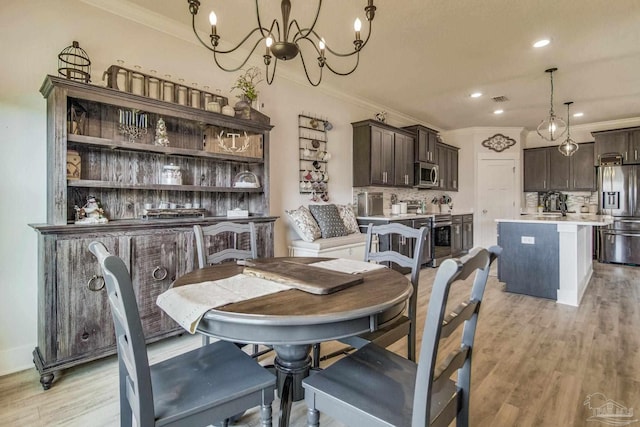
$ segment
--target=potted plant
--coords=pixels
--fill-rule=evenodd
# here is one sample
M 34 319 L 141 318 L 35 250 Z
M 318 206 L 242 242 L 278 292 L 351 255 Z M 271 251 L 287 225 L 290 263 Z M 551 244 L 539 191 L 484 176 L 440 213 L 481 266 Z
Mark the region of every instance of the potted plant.
M 236 104 L 236 108 L 246 108 L 246 106 L 250 106 L 252 102 L 256 100 L 258 96 L 258 92 L 256 88 L 257 84 L 262 81 L 260 69 L 256 67 L 249 67 L 242 75 L 238 76 L 234 85 L 232 86 L 231 91 L 238 90 L 241 92 L 236 96 L 241 100 Z M 244 102 L 246 104 L 239 105 Z

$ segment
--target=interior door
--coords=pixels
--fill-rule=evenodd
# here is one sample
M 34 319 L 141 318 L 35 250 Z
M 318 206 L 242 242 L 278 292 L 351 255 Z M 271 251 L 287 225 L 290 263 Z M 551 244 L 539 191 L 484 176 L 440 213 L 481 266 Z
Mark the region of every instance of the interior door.
M 477 235 L 479 239 L 477 244 L 486 247 L 497 244 L 497 225 L 495 220 L 501 218 L 512 218 L 516 213 L 516 177 L 515 173 L 516 159 L 480 159 L 478 167 L 477 200 L 479 213 L 477 217 L 478 227 Z

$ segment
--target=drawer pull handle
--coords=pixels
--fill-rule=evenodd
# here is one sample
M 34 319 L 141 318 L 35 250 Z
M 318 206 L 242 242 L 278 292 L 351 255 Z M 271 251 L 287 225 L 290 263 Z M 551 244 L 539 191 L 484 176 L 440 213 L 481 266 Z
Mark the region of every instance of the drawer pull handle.
M 154 280 L 159 281 L 163 280 L 167 277 L 168 273 L 167 269 L 163 267 L 158 266 L 154 270 L 153 269 L 152 276 Z
M 87 285 L 88 289 L 95 292 L 101 291 L 105 286 L 105 282 L 103 276 L 98 275 L 94 275 L 88 280 Z

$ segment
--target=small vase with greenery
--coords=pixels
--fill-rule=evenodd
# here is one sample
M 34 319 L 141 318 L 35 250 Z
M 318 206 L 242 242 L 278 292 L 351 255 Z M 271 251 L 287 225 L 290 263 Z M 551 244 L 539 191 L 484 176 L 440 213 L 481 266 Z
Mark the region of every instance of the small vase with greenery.
M 235 107 L 240 107 L 239 103 L 243 101 L 249 105 L 258 98 L 258 93 L 256 86 L 262 81 L 260 69 L 256 67 L 250 67 L 241 75 L 237 78 L 235 83 L 231 90 L 238 90 L 241 92 L 236 96 L 241 100 Z

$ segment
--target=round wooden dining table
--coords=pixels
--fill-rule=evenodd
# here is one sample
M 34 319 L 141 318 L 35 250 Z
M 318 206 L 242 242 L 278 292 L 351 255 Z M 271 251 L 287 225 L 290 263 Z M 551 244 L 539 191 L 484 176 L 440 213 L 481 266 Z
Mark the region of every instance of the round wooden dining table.
M 313 344 L 348 337 L 375 330 L 402 315 L 408 300 L 413 291 L 410 281 L 402 274 L 388 267 L 362 273 L 363 282 L 333 293 L 319 295 L 296 289 L 290 289 L 210 309 L 203 317 L 196 329 L 199 333 L 222 340 L 252 344 L 262 344 L 272 346 L 276 353 L 274 364 L 277 376 L 278 392 L 281 399 L 280 426 L 288 426 L 291 402 L 304 399 L 304 390 L 301 383 L 303 378 L 309 375 L 311 364 L 310 350 Z M 199 268 L 175 280 L 174 287 L 226 278 L 242 273 L 245 266 L 230 263 Z M 280 263 L 298 263 L 311 264 L 328 258 L 289 258 L 284 257 L 251 260 L 253 264 Z

